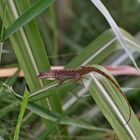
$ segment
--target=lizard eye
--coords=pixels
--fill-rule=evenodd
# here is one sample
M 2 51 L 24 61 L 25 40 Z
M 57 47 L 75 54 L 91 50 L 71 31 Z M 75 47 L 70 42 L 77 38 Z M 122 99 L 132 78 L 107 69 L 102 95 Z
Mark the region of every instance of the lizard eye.
M 43 78 L 47 76 L 48 74 L 45 72 L 40 72 L 38 76 L 36 77 L 41 78 Z

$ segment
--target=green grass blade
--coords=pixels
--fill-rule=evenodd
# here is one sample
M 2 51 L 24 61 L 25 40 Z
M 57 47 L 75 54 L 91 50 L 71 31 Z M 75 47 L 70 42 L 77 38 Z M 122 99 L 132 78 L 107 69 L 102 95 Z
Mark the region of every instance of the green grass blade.
M 2 17 L 3 17 L 2 20 L 2 24 L 0 36 L 0 64 L 1 62 L 2 52 L 3 46 L 3 42 L 4 30 L 4 26 L 6 14 L 7 0 L 5 0 L 4 5 L 5 5 L 3 11 L 4 9 L 4 13 Z
M 58 47 L 59 49 L 58 44 L 58 32 L 57 27 L 58 29 L 57 25 L 58 27 L 57 22 L 56 12 L 55 9 L 56 11 L 55 5 L 53 5 L 49 7 L 49 11 L 50 15 L 51 23 L 50 22 L 51 26 L 50 24 L 53 33 L 51 37 L 52 39 L 52 44 L 53 50 L 51 54 L 52 56 L 56 56 L 58 53 Z M 57 59 L 53 59 L 56 61 L 53 61 L 54 65 L 56 64 L 57 66 Z
M 94 4 L 106 19 L 110 25 L 113 31 L 117 38 L 117 39 L 122 47 L 125 51 L 131 60 L 134 66 L 138 69 L 139 69 L 136 62 L 135 61 L 132 53 L 133 52 L 129 51 L 128 47 L 127 49 L 128 45 L 123 36 L 118 26 L 108 11 L 104 5 L 100 0 L 91 0 L 92 4 L 93 2 Z
M 37 89 L 42 86 L 43 83 L 36 78 L 36 76 L 39 72 L 39 71 L 48 69 L 50 64 L 49 63 L 48 59 L 39 31 L 35 20 L 33 20 L 25 27 L 25 31 L 23 30 L 21 30 L 15 34 L 10 39 L 11 42 L 16 55 L 21 67 L 21 68 L 24 72 L 26 80 L 27 81 L 31 91 Z M 13 1 L 8 1 L 7 16 L 5 23 L 5 27 L 8 27 L 13 21 L 13 20 L 17 18 L 16 16 L 17 14 L 17 10 L 16 8 L 22 5 L 18 5 L 15 8 L 15 3 L 11 2 Z M 20 8 L 19 12 L 21 9 L 22 13 L 24 8 L 24 10 L 27 9 L 29 7 L 29 3 L 26 1 L 23 2 L 25 3 Z M 45 63 L 42 63 L 42 60 L 45 60 Z M 3 4 L 1 0 L 1 5 L 0 6 L 4 6 L 2 4 Z M 2 11 L 0 11 L 1 12 L 2 14 Z M 11 8 L 12 6 L 12 10 Z M 21 4 L 21 1 L 20 2 Z M 0 9 L 1 10 L 1 7 Z
M 120 49 L 119 45 L 115 36 L 112 30 L 110 29 L 103 33 L 93 41 L 77 56 L 70 61 L 66 66 L 71 68 L 72 67 L 76 67 L 82 65 L 86 65 L 90 63 L 91 64 L 100 64 L 102 63 L 108 58 L 112 55 L 113 55 L 116 50 Z M 140 52 L 140 48 L 139 46 L 140 42 L 130 34 L 124 30 L 122 28 L 121 31 L 122 32 L 124 37 L 128 44 L 128 47 L 136 51 Z
M 98 63 L 98 64 L 104 61 L 104 59 L 105 59 L 115 51 L 117 46 L 116 40 L 115 36 L 111 30 L 108 30 L 106 31 L 90 43 L 80 54 L 73 59 L 72 60 L 72 61 L 68 63 L 67 67 L 76 67 L 81 65 L 85 65 L 91 63 L 96 63 L 94 64 Z M 114 45 L 114 47 L 111 46 Z M 101 55 L 102 57 L 99 56 Z
M 27 24 L 24 28 L 25 29 L 21 29 L 12 36 L 10 38 L 11 43 L 17 57 L 17 58 L 22 70 L 24 71 L 26 81 L 29 87 L 31 92 L 35 91 L 48 84 L 48 81 L 44 80 L 39 80 L 37 77 L 37 76 L 40 71 L 44 71 L 48 69 L 49 69 L 50 65 L 48 57 L 46 53 L 44 45 L 38 28 L 37 24 L 35 20 L 33 20 Z M 18 13 L 24 13 L 30 6 L 30 4 L 28 0 L 25 0 L 22 4 L 20 0 L 16 0 L 18 1 L 8 1 L 8 5 L 7 18 L 5 25 L 5 27 L 9 27 L 13 23 L 14 19 L 18 18 Z M 48 107 L 52 109 L 59 111 L 57 112 L 62 112 L 60 100 L 59 96 L 56 95 L 56 96 L 50 99 L 42 100 L 43 103 L 42 103 L 46 108 Z M 46 3 L 51 1 L 40 1 L 41 4 Z M 47 127 L 49 127 L 49 122 L 45 121 L 47 123 Z M 45 5 L 41 5 L 44 7 L 45 7 Z M 66 128 L 63 129 L 67 131 Z M 58 135 L 61 133 L 60 131 Z M 67 132 L 65 133 L 67 136 Z M 4 3 L 2 2 L 1 2 L 2 4 Z M 3 11 L 0 12 L 3 13 Z M 1 4 L 0 7 L 2 6 Z M 38 7 L 39 9 L 39 4 Z M 1 11 L 1 7 L 0 9 Z
M 76 87 L 78 86 L 78 82 L 77 84 L 72 81 L 74 80 L 69 80 L 71 81 L 67 81 L 60 85 L 58 85 L 58 83 L 55 82 L 52 83 L 46 87 L 44 87 L 41 89 L 37 90 L 37 91 L 32 93 L 30 97 L 30 101 L 36 101 L 44 98 L 49 97 L 56 95 L 61 94 L 68 90 L 72 90 Z M 55 83 L 57 84 L 53 84 Z
M 138 52 L 140 52 L 140 44 L 139 46 L 140 42 L 140 41 L 129 33 L 125 30 L 120 28 L 121 32 L 122 32 L 123 36 L 127 43 L 129 48 L 130 48 Z
M 28 7 L 28 11 L 27 9 L 24 14 L 19 17 L 15 22 L 6 29 L 4 35 L 3 39 L 5 40 L 6 39 L 18 30 L 29 22 L 34 18 L 39 15 L 51 5 L 55 0 L 44 0 L 46 1 L 42 0 L 40 0 L 36 1 L 29 9 Z
M 126 124 L 127 121 L 130 116 L 129 107 L 126 101 L 122 95 L 120 93 L 113 85 L 113 84 L 103 77 L 102 78 L 96 75 L 92 76 L 91 74 L 90 79 L 84 79 L 84 84 L 88 89 L 92 96 L 95 101 L 100 108 L 102 112 L 107 119 L 109 121 L 118 137 L 121 139 L 127 140 L 131 140 L 133 139 L 138 140 L 140 136 L 139 129 L 140 131 L 140 124 L 137 118 L 132 110 L 131 111 L 131 117 L 130 121 Z M 103 68 L 99 67 L 97 68 L 101 68 L 105 73 L 105 71 Z
M 103 131 L 107 132 L 111 132 L 110 130 L 106 129 L 98 128 L 94 126 L 79 120 L 80 121 L 72 119 L 71 119 L 67 117 L 64 117 L 60 114 L 56 112 L 52 111 L 49 110 L 38 105 L 34 103 L 29 103 L 28 105 L 28 109 L 42 117 L 50 120 L 54 122 L 55 121 L 59 120 L 61 117 L 60 124 L 69 125 L 77 127 L 86 129 L 90 130 Z
M 57 119 L 47 131 L 45 134 L 45 139 L 49 137 L 50 134 L 54 132 L 54 131 L 58 126 L 59 125 L 61 120 L 63 116 L 59 118 L 57 118 Z
M 111 133 L 112 131 L 110 130 L 96 127 L 85 122 L 78 120 L 71 119 L 65 116 L 60 114 L 60 113 L 54 111 L 50 111 L 50 110 L 37 104 L 33 102 L 28 101 L 27 108 L 34 113 L 44 118 L 54 122 L 59 120 L 60 122 L 60 124 L 69 125 L 77 127 L 86 129 L 91 130 L 99 131 L 103 132 L 107 132 Z M 4 83 L 0 83 L 3 88 L 5 89 L 2 89 L 14 97 L 16 100 L 21 101 L 24 99 L 17 97 L 19 96 L 15 96 L 17 93 L 14 92 L 13 89 Z
M 23 116 L 27 106 L 29 93 L 27 92 L 25 92 L 23 98 L 21 105 L 20 111 L 17 123 L 14 135 L 13 140 L 19 140 L 19 135 L 20 129 L 22 122 Z
M 6 14 L 7 0 L 5 0 L 4 5 L 4 10 L 3 8 L 4 13 L 2 17 L 2 24 L 0 38 L 0 42 L 3 41 L 4 31 L 4 27 Z

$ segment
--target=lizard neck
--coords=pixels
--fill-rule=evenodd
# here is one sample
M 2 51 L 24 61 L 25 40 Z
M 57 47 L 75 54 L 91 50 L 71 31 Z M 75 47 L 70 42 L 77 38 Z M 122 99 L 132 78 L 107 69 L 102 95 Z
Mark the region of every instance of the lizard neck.
M 87 74 L 91 72 L 98 72 L 98 74 L 100 70 L 94 67 L 87 66 L 83 66 L 78 70 L 81 76 Z

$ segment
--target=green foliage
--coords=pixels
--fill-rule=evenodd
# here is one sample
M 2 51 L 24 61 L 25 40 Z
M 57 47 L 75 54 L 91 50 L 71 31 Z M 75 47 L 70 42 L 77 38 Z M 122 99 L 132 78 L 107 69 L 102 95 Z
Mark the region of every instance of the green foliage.
M 2 23 L 0 46 L 0 54 L 3 62 L 3 55 L 9 56 L 12 63 L 6 64 L 2 64 L 7 67 L 15 66 L 19 68 L 15 75 L 9 78 L 2 78 L 0 85 L 0 138 L 8 139 L 27 139 L 32 140 L 37 139 L 41 140 L 52 139 L 70 140 L 75 139 L 99 139 L 105 139 L 114 137 L 114 130 L 119 139 L 125 140 L 134 139 L 139 139 L 139 133 L 140 125 L 133 111 L 131 109 L 131 118 L 127 125 L 126 123 L 130 115 L 127 102 L 124 98 L 108 79 L 95 73 L 88 77 L 83 78 L 82 84 L 74 79 L 70 79 L 59 85 L 58 81 L 39 80 L 36 76 L 42 71 L 47 71 L 53 65 L 63 65 L 67 68 L 76 68 L 82 65 L 88 65 L 99 64 L 104 65 L 127 64 L 131 64 L 127 56 L 124 60 L 124 55 L 121 47 L 116 37 L 101 14 L 97 10 L 90 1 L 69 1 L 41 0 L 33 1 L 25 0 L 21 2 L 21 0 L 10 1 L 6 0 L 0 0 L 0 15 Z M 139 23 L 139 6 L 137 2 L 123 0 L 119 2 L 112 1 L 111 3 L 107 1 L 105 5 L 112 16 L 116 19 L 116 23 L 124 29 L 120 29 L 122 35 L 121 37 L 128 45 L 128 47 L 136 52 L 140 52 L 139 41 L 133 36 L 129 32 L 134 34 L 140 29 L 139 26 L 132 28 Z M 5 43 L 12 48 L 18 61 L 12 60 L 11 53 L 4 54 L 5 49 L 7 50 Z M 138 77 L 131 77 L 133 80 L 126 79 L 126 87 L 131 88 L 131 82 L 135 83 L 139 83 Z M 24 71 L 25 79 L 17 78 L 20 69 Z M 136 103 L 138 98 L 134 94 L 130 101 Z M 93 65 L 110 75 L 110 73 L 98 65 Z M 133 104 L 134 111 L 137 111 L 137 104 Z M 30 91 L 27 91 L 25 84 L 27 84 Z M 105 116 L 109 123 L 102 117 Z M 138 64 L 138 58 L 134 59 Z M 130 16 L 130 13 L 137 16 Z M 103 115 L 100 113 L 99 106 Z M 122 78 L 118 77 L 120 82 Z M 139 89 L 134 91 L 138 93 Z M 111 130 L 110 125 L 112 126 L 113 130 Z M 136 6 L 132 7 L 133 3 Z M 133 82 L 135 78 L 137 81 Z M 97 104 L 94 103 L 93 98 Z

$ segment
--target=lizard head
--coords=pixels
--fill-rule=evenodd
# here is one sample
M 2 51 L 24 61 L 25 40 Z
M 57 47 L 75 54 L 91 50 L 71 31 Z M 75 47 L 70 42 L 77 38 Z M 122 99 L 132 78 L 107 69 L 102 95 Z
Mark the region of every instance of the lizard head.
M 53 72 L 49 70 L 50 71 L 44 72 L 40 72 L 38 76 L 37 77 L 37 78 L 42 79 L 47 78 L 45 79 L 51 80 L 55 78 L 54 75 L 54 73 Z

